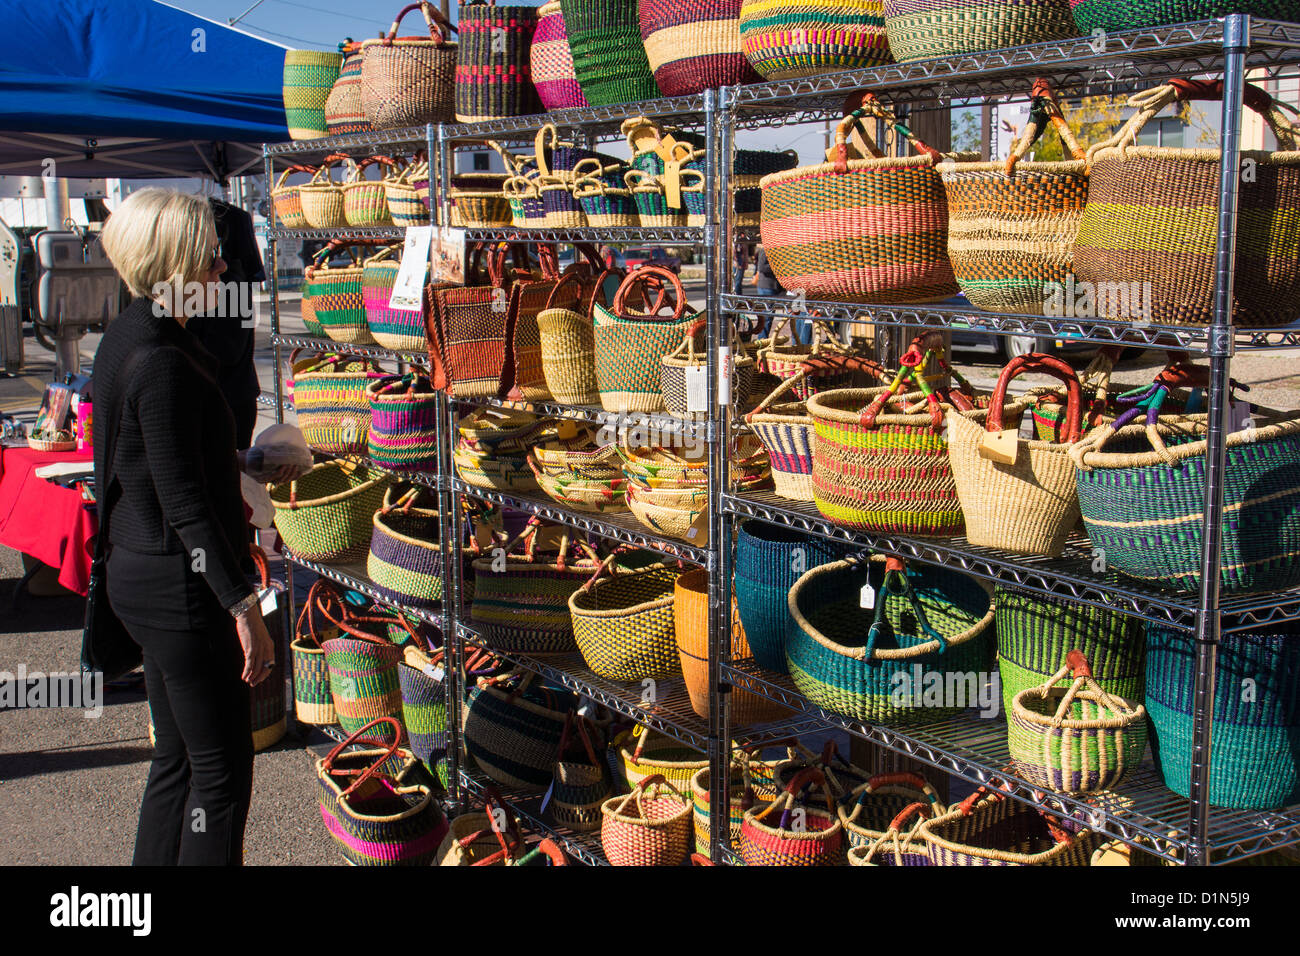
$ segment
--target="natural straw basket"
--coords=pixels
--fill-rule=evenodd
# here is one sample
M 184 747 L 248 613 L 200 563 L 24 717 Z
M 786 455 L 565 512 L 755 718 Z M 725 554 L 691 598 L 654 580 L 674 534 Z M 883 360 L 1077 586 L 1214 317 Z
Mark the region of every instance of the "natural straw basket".
M 1031 783 L 1060 793 L 1087 793 L 1110 789 L 1121 783 L 1141 762 L 1147 743 L 1147 714 L 1143 705 L 1112 696 L 1097 684 L 1081 651 L 1071 650 L 1064 667 L 1040 686 L 1020 691 L 1015 697 L 1009 721 L 1008 748 L 1018 772 Z M 1070 673 L 1075 679 L 1067 689 L 1056 685 Z
M 346 225 L 343 185 L 332 178 L 332 172 L 340 161 L 344 161 L 348 158 L 341 154 L 333 154 L 324 160 L 310 181 L 298 186 L 303 216 L 308 227 L 315 229 L 327 229 L 340 228 Z
M 383 130 L 449 122 L 454 119 L 455 75 L 458 56 L 457 44 L 446 39 L 454 29 L 429 2 L 408 4 L 398 13 L 387 34 L 378 39 L 366 40 L 362 45 L 361 93 L 363 110 L 374 129 Z M 418 8 L 422 11 L 428 29 L 429 37 L 397 38 L 399 24 L 406 14 Z
M 344 215 L 347 225 L 356 227 L 385 226 L 393 224 L 387 201 L 387 181 L 394 175 L 395 161 L 386 156 L 374 156 L 354 164 L 350 162 L 351 170 L 347 182 L 343 185 Z M 374 180 L 365 178 L 365 170 L 373 165 L 381 165 L 388 171 L 384 177 Z
M 1064 830 L 1048 816 L 1037 809 L 1007 798 L 1000 792 L 990 793 L 982 787 L 942 817 L 922 822 L 917 835 L 926 842 L 932 865 L 984 866 L 1086 866 L 1092 853 L 1101 842 L 1099 835 L 1087 830 L 1072 834 Z
M 602 820 L 601 833 L 602 846 L 610 864 L 616 866 L 678 866 L 685 860 L 690 847 L 692 806 L 679 789 L 659 775 L 654 775 L 639 782 L 631 793 L 609 798 L 601 807 Z
M 960 289 L 974 306 L 991 311 L 1041 315 L 1073 286 L 1073 247 L 1088 194 L 1089 179 L 1083 146 L 1076 141 L 1046 80 L 1035 80 L 1029 123 L 1005 162 L 944 162 L 935 167 L 944 183 L 949 212 L 948 251 Z M 1056 129 L 1071 159 L 1059 162 L 1025 162 L 1024 155 L 1050 123 Z
M 610 556 L 590 580 L 570 596 L 568 602 L 575 640 L 585 662 L 597 676 L 620 681 L 639 681 L 673 676 L 681 672 L 674 634 L 673 604 L 675 583 L 680 573 L 661 564 L 629 572 L 618 572 L 613 568 L 614 556 Z
M 345 462 L 333 461 L 317 465 L 300 479 L 271 487 L 269 491 L 275 510 L 276 529 L 292 553 L 306 560 L 329 562 L 363 559 L 368 553 L 374 512 L 381 507 L 385 490 L 390 478 L 382 474 L 373 476 L 366 470 Z
M 300 192 L 301 184 L 287 185 L 287 180 L 292 174 L 301 173 L 314 176 L 317 167 L 303 165 L 291 165 L 282 172 L 271 192 L 275 217 L 284 229 L 301 229 L 309 227 L 302 209 L 302 201 Z
M 368 132 L 373 131 L 365 116 L 361 101 L 361 44 L 349 38 L 338 46 L 343 58 L 338 77 L 331 90 L 325 106 L 326 125 L 330 136 Z
M 541 346 L 541 359 L 546 385 L 556 401 L 562 404 L 595 406 L 601 403 L 595 368 L 593 319 L 582 304 L 587 298 L 584 285 L 578 272 L 569 272 L 554 286 L 544 308 L 537 317 Z M 570 283 L 576 283 L 579 287 L 571 292 Z M 604 274 L 595 281 L 603 282 Z

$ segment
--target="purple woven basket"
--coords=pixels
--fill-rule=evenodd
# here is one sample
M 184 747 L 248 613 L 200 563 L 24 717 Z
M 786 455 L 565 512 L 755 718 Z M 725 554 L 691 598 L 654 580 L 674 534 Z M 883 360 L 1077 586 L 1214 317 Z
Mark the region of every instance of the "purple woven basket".
M 531 60 L 533 79 L 542 102 L 547 111 L 574 108 L 586 108 L 588 104 L 576 76 L 560 0 L 552 0 L 539 8 L 537 27 L 532 41 Z

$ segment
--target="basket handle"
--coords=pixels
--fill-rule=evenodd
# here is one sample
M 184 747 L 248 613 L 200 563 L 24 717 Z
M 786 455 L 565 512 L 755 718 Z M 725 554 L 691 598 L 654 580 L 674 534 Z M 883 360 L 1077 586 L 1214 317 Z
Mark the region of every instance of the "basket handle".
M 1072 444 L 1078 441 L 1081 433 L 1082 397 L 1081 388 L 1077 375 L 1069 365 L 1056 357 L 1040 353 L 1030 353 L 1013 359 L 1001 372 L 995 387 L 986 421 L 986 432 L 997 433 L 1004 429 L 1003 417 L 1008 387 L 1011 380 L 1026 372 L 1042 372 L 1053 376 L 1065 383 L 1067 390 L 1067 402 L 1063 443 Z
M 956 809 L 964 816 L 970 816 L 976 806 L 982 799 L 989 797 L 994 801 L 1007 799 L 1008 784 L 1004 784 L 1000 789 L 991 789 L 986 785 L 980 787 L 959 804 Z M 1074 836 L 1060 826 L 1051 815 L 1038 808 L 1037 810 L 1057 844 L 1069 844 L 1073 842 Z
M 367 780 L 376 774 L 381 766 L 399 752 L 403 726 L 392 716 L 383 716 L 370 721 L 351 734 L 332 749 L 322 761 L 322 770 L 327 774 L 336 774 L 342 776 L 354 776 L 358 778 L 338 796 L 340 800 L 351 793 Z M 386 752 L 365 769 L 334 770 L 334 762 L 348 746 L 355 743 L 368 744 L 384 747 Z M 393 732 L 393 739 L 391 743 L 381 739 L 361 737 L 365 732 L 381 724 Z
M 876 603 L 873 620 L 864 649 L 863 665 L 868 663 L 881 636 L 887 631 L 892 631 L 892 627 L 885 615 L 885 607 L 890 596 L 907 596 L 921 631 L 939 644 L 938 653 L 945 653 L 949 647 L 947 639 L 930 625 L 928 618 L 907 576 L 905 562 L 900 558 L 889 555 L 886 559 L 886 571 Z
M 575 711 L 570 710 L 566 717 L 564 728 L 561 736 L 559 752 L 559 759 L 563 761 L 569 742 L 571 729 L 575 727 L 581 739 L 585 751 L 592 765 L 599 765 L 594 746 L 586 728 L 587 718 L 577 715 Z
M 548 295 L 543 311 L 555 309 L 560 291 L 571 283 L 576 283 L 578 292 L 575 304 L 581 302 L 584 280 L 582 270 L 570 266 L 558 279 Z
M 1046 78 L 1039 77 L 1034 80 L 1029 120 L 1023 136 L 1015 143 L 1004 167 L 1005 175 L 1009 178 L 1014 175 L 1014 168 L 1050 124 L 1055 128 L 1066 150 L 1077 160 L 1086 160 L 1087 153 L 1071 131 L 1054 92 Z
M 553 174 L 546 161 L 546 149 L 553 150 L 560 145 L 558 128 L 552 123 L 546 123 L 539 129 L 534 142 L 534 153 L 538 169 L 542 177 L 551 177 Z
M 418 8 L 423 14 L 431 38 L 441 44 L 446 43 L 450 33 L 457 32 L 457 28 L 447 20 L 427 1 L 408 4 L 398 13 L 387 34 L 381 38 L 385 46 L 391 46 L 397 36 L 400 23 L 408 13 Z
M 628 295 L 633 288 L 647 284 L 647 280 L 653 278 L 665 281 L 673 290 L 675 297 L 674 311 L 669 317 L 652 314 L 634 316 L 637 321 L 648 321 L 668 323 L 680 321 L 684 316 L 688 307 L 682 283 L 676 274 L 660 266 L 646 265 L 629 274 L 617 291 L 611 312 L 620 317 L 629 317 L 625 310 Z
M 833 166 L 836 174 L 847 174 L 848 150 L 847 143 L 849 134 L 854 125 L 858 125 L 863 135 L 864 143 L 878 159 L 883 155 L 874 141 L 858 121 L 868 115 L 886 122 L 905 138 L 917 153 L 929 157 L 932 166 L 945 158 L 940 151 L 929 146 L 921 140 L 869 91 L 862 95 L 861 105 L 842 120 L 837 128 L 835 141 Z
M 265 592 L 270 586 L 270 570 L 267 555 L 263 548 L 255 543 L 250 543 L 250 554 L 260 579 L 260 590 Z
M 315 627 L 315 622 L 311 614 L 313 607 L 323 600 L 340 601 L 336 586 L 329 579 L 319 578 L 311 585 L 306 599 L 295 623 L 295 639 L 302 640 L 306 635 L 319 650 L 321 643 Z M 305 635 L 303 626 L 305 622 L 307 626 Z
M 922 791 L 930 789 L 929 783 L 917 773 L 905 771 L 885 774 L 878 774 L 869 778 L 864 787 L 871 791 L 890 786 L 909 786 Z

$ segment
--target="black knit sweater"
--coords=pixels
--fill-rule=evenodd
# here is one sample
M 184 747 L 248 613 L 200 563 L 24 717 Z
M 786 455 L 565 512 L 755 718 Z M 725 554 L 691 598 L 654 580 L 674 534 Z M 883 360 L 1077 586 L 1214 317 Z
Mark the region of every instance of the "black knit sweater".
M 228 607 L 253 592 L 238 557 L 247 552 L 247 525 L 241 492 L 232 413 L 210 371 L 216 364 L 194 336 L 168 315 L 155 315 L 153 301 L 138 297 L 108 326 L 95 357 L 93 370 L 95 479 L 102 517 L 105 507 L 111 509 L 109 543 L 140 554 L 190 556 L 190 566 L 198 570 L 222 606 Z M 110 497 L 104 477 L 109 407 L 124 393 L 125 399 L 116 445 L 114 473 L 121 490 Z M 137 346 L 144 349 L 129 382 L 120 381 L 120 369 Z

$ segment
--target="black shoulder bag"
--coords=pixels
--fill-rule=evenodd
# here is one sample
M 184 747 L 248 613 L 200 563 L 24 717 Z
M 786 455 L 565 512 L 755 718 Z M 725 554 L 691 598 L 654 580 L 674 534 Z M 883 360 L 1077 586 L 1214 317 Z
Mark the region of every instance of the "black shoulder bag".
M 116 439 L 120 428 L 126 390 L 145 350 L 139 347 L 129 354 L 121 370 L 118 401 L 106 412 L 104 488 L 96 488 L 99 519 L 88 586 L 81 654 L 82 671 L 103 672 L 105 681 L 117 679 L 137 668 L 142 663 L 142 652 L 113 610 L 107 597 L 107 550 L 112 491 L 116 480 L 113 470 Z

